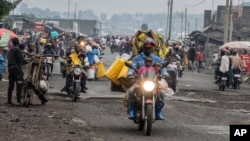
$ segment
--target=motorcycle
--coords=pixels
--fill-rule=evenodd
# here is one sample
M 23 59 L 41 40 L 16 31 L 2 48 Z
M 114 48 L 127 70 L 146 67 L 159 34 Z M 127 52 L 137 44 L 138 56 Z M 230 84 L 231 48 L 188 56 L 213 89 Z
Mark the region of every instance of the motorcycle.
M 31 56 L 35 56 L 35 58 L 31 60 L 30 61 L 28 64 L 22 66 L 22 67 L 24 74 L 24 78 L 22 90 L 21 94 L 22 100 L 21 98 L 22 103 L 25 107 L 29 107 L 29 105 L 33 103 L 33 93 L 35 93 L 41 101 L 42 106 L 43 105 L 48 101 L 45 97 L 44 95 L 48 92 L 48 87 L 49 89 L 48 83 L 46 79 L 46 76 L 43 75 L 42 67 L 43 63 L 43 61 L 42 61 L 44 56 L 34 55 Z M 32 55 L 27 53 L 25 54 Z
M 106 43 L 102 43 L 101 46 L 102 50 L 105 50 L 107 46 Z
M 218 86 L 221 91 L 225 91 L 226 86 L 228 86 L 228 78 L 226 73 L 222 73 L 222 74 L 219 79 Z
M 45 66 L 43 66 L 44 72 L 45 77 L 46 75 L 47 80 L 49 80 L 49 78 L 51 75 L 51 69 L 53 64 L 53 60 L 52 57 L 45 57 L 43 65 Z
M 169 87 L 173 89 L 175 93 L 176 91 L 177 93 L 177 85 L 179 76 L 178 73 L 179 75 L 178 71 L 179 73 L 178 61 L 175 59 L 171 59 L 168 66 L 167 65 L 167 70 L 170 76 L 167 80 Z
M 239 88 L 240 90 L 240 85 L 241 81 L 240 80 L 241 76 L 241 72 L 236 70 L 233 70 L 234 72 L 233 84 L 232 84 L 234 89 L 235 89 Z
M 83 66 L 81 65 L 73 65 L 73 68 L 71 72 L 70 72 L 71 74 L 69 84 L 69 88 L 67 90 L 67 94 L 70 96 L 72 96 L 72 101 L 75 102 L 77 101 L 81 88 L 81 79 L 83 76 L 81 75 L 85 75 L 81 72 L 83 72 Z
M 179 55 L 176 55 L 177 58 L 178 59 L 173 62 L 177 65 L 177 72 L 178 76 L 177 74 L 178 78 L 181 78 L 184 70 L 183 69 L 182 65 L 181 64 L 181 60 L 180 62 L 181 58 Z
M 135 95 L 136 99 L 133 103 L 135 108 L 135 114 L 134 123 L 139 125 L 138 126 L 139 131 L 140 130 L 144 130 L 145 135 L 151 135 L 152 125 L 156 119 L 156 113 L 155 107 L 156 109 L 156 104 L 159 100 L 159 89 L 164 88 L 159 85 L 158 80 L 162 78 L 161 77 L 151 70 L 146 70 L 142 75 L 141 73 L 140 79 L 140 80 L 137 85 L 138 91 L 135 92 Z M 133 66 L 127 62 L 125 62 L 125 65 L 130 68 L 135 70 L 137 73 L 137 69 L 133 68 Z M 162 67 L 161 69 L 167 66 L 166 62 Z M 161 108 L 164 106 L 163 104 Z

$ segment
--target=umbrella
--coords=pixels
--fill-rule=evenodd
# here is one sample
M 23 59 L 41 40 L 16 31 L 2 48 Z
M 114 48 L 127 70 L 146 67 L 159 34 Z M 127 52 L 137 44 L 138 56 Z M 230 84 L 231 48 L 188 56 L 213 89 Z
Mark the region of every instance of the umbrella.
M 220 49 L 224 49 L 225 47 L 229 47 L 229 49 L 249 49 L 248 45 L 246 43 L 238 41 L 233 41 L 235 42 L 229 42 L 220 47 Z
M 11 38 L 19 37 L 12 31 L 7 29 L 1 28 L 0 29 L 0 36 L 1 38 L 2 34 L 6 32 L 10 34 Z
M 248 41 L 239 41 L 245 44 L 249 47 L 250 47 L 250 42 Z

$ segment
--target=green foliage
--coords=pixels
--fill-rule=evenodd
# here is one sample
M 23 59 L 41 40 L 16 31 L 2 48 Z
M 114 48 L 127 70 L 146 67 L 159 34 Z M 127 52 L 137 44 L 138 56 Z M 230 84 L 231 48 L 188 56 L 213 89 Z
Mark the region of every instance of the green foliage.
M 0 19 L 1 19 L 5 16 L 9 14 L 11 10 L 15 9 L 16 7 L 22 0 L 17 0 L 13 2 L 11 2 L 7 0 L 0 0 Z
M 3 19 L 4 28 L 12 30 L 13 25 L 13 21 L 11 17 L 7 16 L 6 15 Z

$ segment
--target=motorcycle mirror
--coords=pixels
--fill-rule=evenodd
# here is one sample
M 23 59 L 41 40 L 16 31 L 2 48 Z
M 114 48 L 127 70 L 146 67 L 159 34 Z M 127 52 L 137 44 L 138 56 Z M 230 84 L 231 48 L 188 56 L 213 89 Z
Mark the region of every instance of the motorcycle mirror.
M 130 68 L 133 69 L 134 69 L 132 65 L 130 63 L 126 62 L 125 61 L 125 65 Z
M 167 61 L 162 64 L 162 68 L 165 68 L 167 65 L 168 67 L 169 61 Z

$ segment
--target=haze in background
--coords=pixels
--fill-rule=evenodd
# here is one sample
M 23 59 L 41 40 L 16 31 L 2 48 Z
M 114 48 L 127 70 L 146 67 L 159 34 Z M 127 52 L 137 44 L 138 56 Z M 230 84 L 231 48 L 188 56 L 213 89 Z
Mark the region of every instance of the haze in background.
M 167 13 L 167 1 L 169 0 L 70 0 L 70 8 L 70 12 L 74 12 L 75 8 L 75 2 L 77 11 L 80 10 L 91 10 L 95 13 L 99 15 L 101 13 L 107 13 L 109 16 L 116 13 L 137 13 L 135 12 L 142 13 L 163 13 L 161 12 Z M 187 6 L 188 10 L 188 13 L 198 14 L 202 13 L 207 9 L 211 10 L 212 8 L 212 0 L 174 0 L 174 7 L 173 11 L 183 12 Z M 23 0 L 22 3 L 27 3 L 29 8 L 36 7 L 43 9 L 49 8 L 53 11 L 57 11 L 64 12 L 68 11 L 68 2 L 69 0 Z M 218 4 L 219 5 L 225 5 L 226 1 L 227 0 L 214 0 L 214 10 L 217 9 Z M 238 0 L 234 0 L 234 4 L 238 4 Z M 195 5 L 200 4 L 197 6 Z

